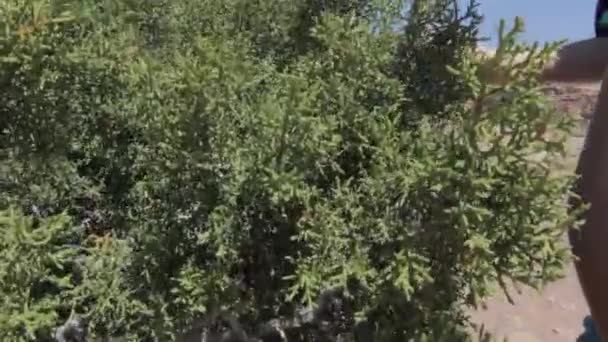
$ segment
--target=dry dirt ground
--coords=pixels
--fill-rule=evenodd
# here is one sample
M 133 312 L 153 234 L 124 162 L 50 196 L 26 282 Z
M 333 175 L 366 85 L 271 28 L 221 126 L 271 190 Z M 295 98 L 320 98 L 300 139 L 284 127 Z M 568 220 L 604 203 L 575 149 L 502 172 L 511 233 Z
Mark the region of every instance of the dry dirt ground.
M 487 330 L 497 337 L 507 337 L 509 342 L 543 342 L 547 341 L 564 342 L 574 342 L 583 331 L 582 320 L 588 313 L 588 309 L 580 289 L 574 268 L 570 266 L 567 271 L 567 277 L 549 285 L 541 293 L 531 289 L 526 289 L 519 295 L 512 293 L 515 301 L 515 305 L 510 304 L 503 295 L 498 295 L 488 302 L 488 309 L 471 313 L 475 323 L 484 324 Z M 580 124 L 579 131 L 571 137 L 570 150 L 566 159 L 563 163 L 564 167 L 571 168 L 575 167 L 577 157 L 583 142 L 589 117 L 593 110 L 600 84 L 561 85 L 554 84 L 546 88 L 548 93 L 553 98 L 561 113 L 574 116 Z

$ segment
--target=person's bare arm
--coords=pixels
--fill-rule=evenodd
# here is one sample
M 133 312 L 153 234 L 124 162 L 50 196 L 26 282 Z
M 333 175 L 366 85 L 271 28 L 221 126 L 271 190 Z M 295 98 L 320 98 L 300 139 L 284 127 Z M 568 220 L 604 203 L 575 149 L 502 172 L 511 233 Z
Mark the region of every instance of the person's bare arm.
M 585 222 L 580 231 L 570 230 L 570 240 L 574 254 L 579 258 L 575 263 L 579 279 L 594 320 L 604 340 L 608 341 L 608 268 L 604 265 L 608 259 L 608 198 L 608 137 L 608 38 L 594 38 L 568 44 L 559 49 L 553 59 L 541 73 L 541 82 L 590 82 L 603 80 L 595 112 L 595 118 L 590 124 L 588 135 L 588 144 L 581 154 L 576 173 L 581 176 L 576 191 L 591 208 L 584 214 Z M 495 68 L 490 64 L 482 69 L 481 75 L 491 82 L 504 83 L 500 68 Z
M 585 222 L 580 230 L 570 230 L 570 241 L 574 254 L 579 258 L 575 263 L 579 279 L 593 318 L 604 341 L 608 341 L 608 268 L 606 264 L 608 257 L 608 218 L 608 179 L 608 121 L 608 70 L 599 74 L 604 76 L 599 96 L 594 118 L 590 123 L 587 135 L 588 142 L 581 153 L 576 172 L 580 177 L 575 191 L 580 195 L 583 202 L 591 205 L 584 215 Z M 574 198 L 573 205 L 577 202 Z
M 578 258 L 575 264 L 579 280 L 602 339 L 608 341 L 608 268 L 604 265 L 608 259 L 608 212 L 605 208 L 608 204 L 608 179 L 606 175 L 608 171 L 608 137 L 607 133 L 608 113 L 608 38 L 595 38 L 567 44 L 558 51 L 555 59 L 546 66 L 541 75 L 541 81 L 568 82 L 603 81 L 595 111 L 595 117 L 590 124 L 588 132 L 588 143 L 582 151 L 576 173 L 581 176 L 576 190 L 584 202 L 591 205 L 585 216 L 585 221 L 580 231 L 570 230 L 570 242 L 574 253 Z
M 557 53 L 554 60 L 548 64 L 541 74 L 542 81 L 547 82 L 586 82 L 599 81 L 603 78 L 605 70 L 608 64 L 608 38 L 594 38 L 566 44 Z
M 548 63 L 542 71 L 540 76 L 542 82 L 593 82 L 600 81 L 603 77 L 604 71 L 608 65 L 608 38 L 593 38 L 567 44 L 560 48 L 553 57 L 552 61 Z M 478 74 L 484 80 L 491 83 L 501 84 L 507 82 L 505 71 L 502 66 L 498 65 L 498 61 L 494 59 L 494 52 L 490 50 L 486 50 L 480 49 L 479 51 L 485 60 L 481 65 Z

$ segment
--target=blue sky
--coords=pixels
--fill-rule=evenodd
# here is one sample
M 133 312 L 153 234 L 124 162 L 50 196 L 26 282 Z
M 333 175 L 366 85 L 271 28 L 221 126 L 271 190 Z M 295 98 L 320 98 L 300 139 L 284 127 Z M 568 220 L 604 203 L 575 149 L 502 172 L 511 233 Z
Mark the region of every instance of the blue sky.
M 504 17 L 509 25 L 515 16 L 520 16 L 524 18 L 526 25 L 526 32 L 521 38 L 528 42 L 538 41 L 542 43 L 548 41 L 552 41 L 564 39 L 573 40 L 593 37 L 593 21 L 595 9 L 595 0 L 478 0 L 481 5 L 481 10 L 485 17 L 485 21 L 482 27 L 482 34 L 494 39 L 487 44 L 494 47 L 499 20 Z M 464 5 L 469 0 L 460 0 Z

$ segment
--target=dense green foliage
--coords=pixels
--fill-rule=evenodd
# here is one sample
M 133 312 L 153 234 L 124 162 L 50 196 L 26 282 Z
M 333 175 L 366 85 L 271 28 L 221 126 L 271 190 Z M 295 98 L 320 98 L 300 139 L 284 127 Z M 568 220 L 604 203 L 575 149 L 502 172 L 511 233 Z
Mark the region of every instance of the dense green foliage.
M 434 340 L 447 333 L 450 341 L 468 339 L 466 310 L 488 296 L 495 285 L 511 279 L 537 287 L 558 277 L 568 254 L 560 236 L 572 220 L 565 203 L 572 178 L 552 175 L 551 163 L 563 150 L 564 140 L 539 134 L 538 125 L 565 135 L 572 125 L 545 104 L 534 77 L 555 46 L 537 50 L 517 44 L 515 31 L 505 35 L 500 57 L 512 75 L 509 84 L 497 89 L 478 80 L 474 52 L 480 19 L 474 2 L 467 11 L 455 11 L 455 0 L 414 2 L 349 0 L 105 0 L 0 0 L 0 210 L 0 339 L 4 341 L 51 341 L 55 329 L 75 314 L 83 317 L 92 340 L 112 337 L 136 341 L 168 341 L 176 339 L 196 322 L 218 310 L 230 311 L 249 336 L 270 319 L 292 320 L 307 307 L 314 307 L 323 291 L 336 288 L 335 308 L 320 307 L 309 326 L 287 329 L 293 341 L 322 341 L 355 331 L 359 341 L 364 331 L 379 341 Z M 531 57 L 522 64 L 509 66 L 509 58 L 528 50 Z M 509 95 L 489 107 L 485 98 L 498 92 Z

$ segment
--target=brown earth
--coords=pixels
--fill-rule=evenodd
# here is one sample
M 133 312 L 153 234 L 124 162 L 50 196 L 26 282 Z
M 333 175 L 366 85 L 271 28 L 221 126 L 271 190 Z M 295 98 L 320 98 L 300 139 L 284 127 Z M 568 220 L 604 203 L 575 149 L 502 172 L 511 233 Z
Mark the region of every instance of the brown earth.
M 487 330 L 499 338 L 506 337 L 509 342 L 542 342 L 546 341 L 565 342 L 574 342 L 583 331 L 582 320 L 588 313 L 588 309 L 580 289 L 574 268 L 569 265 L 566 277 L 549 285 L 539 293 L 535 290 L 524 288 L 521 294 L 511 293 L 516 304 L 510 304 L 502 294 L 488 301 L 486 310 L 481 309 L 472 313 L 474 322 L 484 325 Z M 562 165 L 566 168 L 573 169 L 584 140 L 589 118 L 594 106 L 599 88 L 599 84 L 587 84 L 569 85 L 551 84 L 546 89 L 547 93 L 554 101 L 562 115 L 573 115 L 580 125 L 575 135 L 570 138 L 569 151 Z

